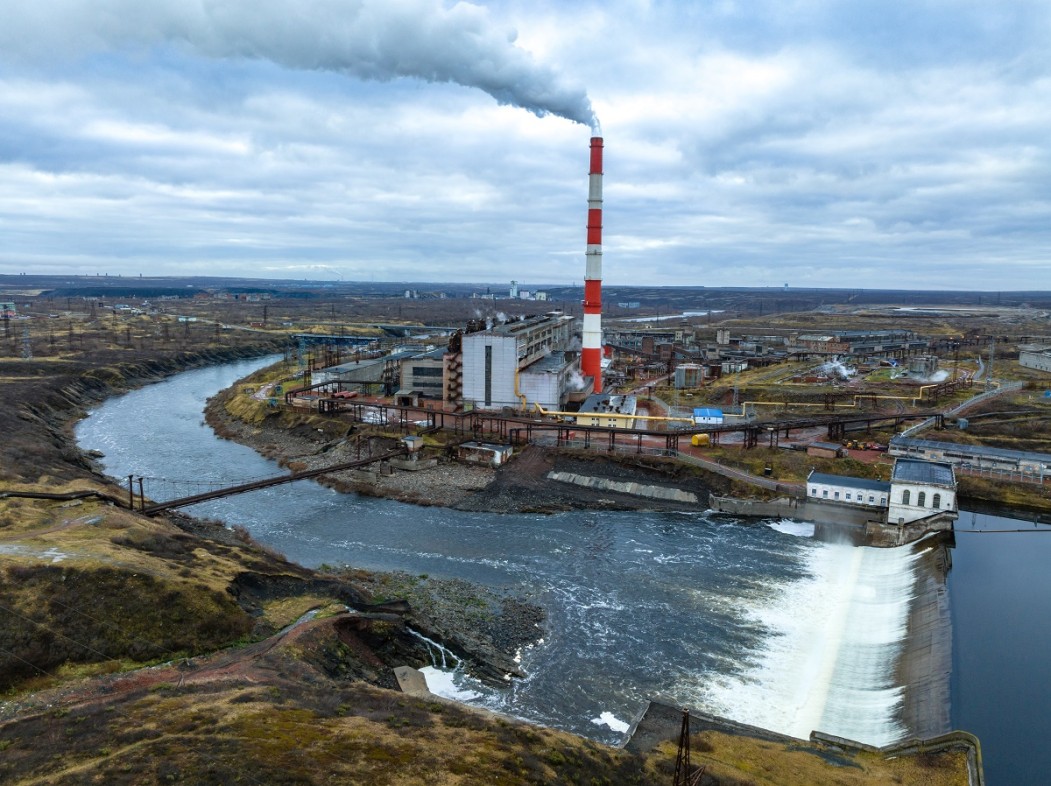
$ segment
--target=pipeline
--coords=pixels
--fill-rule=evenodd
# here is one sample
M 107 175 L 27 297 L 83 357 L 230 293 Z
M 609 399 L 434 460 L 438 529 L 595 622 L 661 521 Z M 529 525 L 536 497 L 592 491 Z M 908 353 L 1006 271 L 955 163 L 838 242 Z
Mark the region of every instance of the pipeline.
M 853 404 L 835 404 L 834 407 L 847 408 L 857 408 L 861 400 L 889 400 L 910 401 L 914 406 L 918 403 L 923 401 L 924 392 L 929 389 L 939 387 L 938 383 L 919 387 L 919 395 L 913 397 L 866 394 L 855 394 Z M 742 404 L 742 417 L 748 417 L 748 406 L 752 405 L 753 409 L 758 405 L 785 407 L 815 407 L 826 408 L 826 403 L 775 401 L 747 401 Z
M 577 418 L 582 416 L 589 417 L 589 416 L 621 420 L 642 420 L 664 422 L 677 422 L 694 424 L 693 418 L 685 417 L 635 415 L 618 413 L 586 413 L 566 411 L 546 410 L 538 403 L 534 405 L 536 411 L 543 416 Z

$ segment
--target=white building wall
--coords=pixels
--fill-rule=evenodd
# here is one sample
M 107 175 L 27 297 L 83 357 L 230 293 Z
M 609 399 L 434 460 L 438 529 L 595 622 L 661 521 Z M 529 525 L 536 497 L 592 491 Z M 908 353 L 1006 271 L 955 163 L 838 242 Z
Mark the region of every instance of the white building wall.
M 820 500 L 840 502 L 845 504 L 887 506 L 888 502 L 887 492 L 857 488 L 840 484 L 833 484 L 807 481 L 807 500 Z
M 1022 366 L 1033 369 L 1051 373 L 1051 350 L 1042 350 L 1040 351 L 1021 351 L 1019 361 Z
M 561 375 L 552 373 L 539 373 L 535 374 L 521 373 L 519 379 L 519 390 L 526 397 L 528 409 L 533 409 L 536 403 L 545 409 L 562 410 L 562 404 Z
M 924 484 L 894 481 L 891 488 L 891 496 L 888 513 L 888 523 L 893 524 L 908 523 L 931 515 L 939 511 L 956 511 L 956 492 L 952 489 Z M 935 508 L 935 495 L 939 495 L 938 506 Z M 920 495 L 923 494 L 922 505 Z
M 515 375 L 518 367 L 517 342 L 513 336 L 501 336 L 484 333 L 463 336 L 463 398 L 466 403 L 471 402 L 475 408 L 496 410 L 506 407 L 518 407 L 521 403 L 515 392 Z M 492 347 L 490 371 L 490 388 L 488 402 L 486 396 L 486 346 Z

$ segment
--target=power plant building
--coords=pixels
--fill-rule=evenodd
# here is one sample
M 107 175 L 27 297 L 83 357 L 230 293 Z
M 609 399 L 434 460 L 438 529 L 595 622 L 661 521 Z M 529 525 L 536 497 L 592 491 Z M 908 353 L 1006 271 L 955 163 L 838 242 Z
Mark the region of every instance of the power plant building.
M 579 359 L 576 353 L 566 351 L 570 345 L 573 318 L 555 313 L 497 325 L 487 330 L 464 334 L 462 338 L 462 399 L 465 407 L 488 410 L 497 410 L 505 408 L 530 409 L 538 403 L 545 408 L 561 409 L 566 393 L 579 373 Z
M 900 458 L 895 461 L 891 479 L 891 487 L 887 520 L 890 524 L 906 524 L 942 512 L 952 513 L 955 519 L 956 509 L 956 478 L 951 464 Z
M 445 397 L 444 382 L 445 365 L 444 360 L 446 349 L 442 347 L 402 360 L 401 365 L 400 384 L 403 392 L 414 392 L 426 397 L 440 400 Z

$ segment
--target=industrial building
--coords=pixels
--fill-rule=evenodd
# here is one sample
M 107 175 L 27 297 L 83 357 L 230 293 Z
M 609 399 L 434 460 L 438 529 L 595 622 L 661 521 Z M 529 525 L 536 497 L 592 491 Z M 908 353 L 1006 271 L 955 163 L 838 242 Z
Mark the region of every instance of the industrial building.
M 421 353 L 417 350 L 402 350 L 380 357 L 363 359 L 328 367 L 314 372 L 312 377 L 314 384 L 329 383 L 340 383 L 342 389 L 348 390 L 356 388 L 366 392 L 380 392 L 386 395 L 392 395 L 399 390 L 402 367 L 402 362 Z
M 494 410 L 505 408 L 530 409 L 538 403 L 545 408 L 558 410 L 563 408 L 567 391 L 574 389 L 574 382 L 580 380 L 579 354 L 570 352 L 573 318 L 556 312 L 493 326 L 485 330 L 467 333 L 462 336 L 460 358 L 450 360 L 454 365 L 458 363 L 463 406 L 467 408 Z
M 919 338 L 912 330 L 887 330 L 875 331 L 853 330 L 842 330 L 826 334 L 801 334 L 796 337 L 794 344 L 810 352 L 832 355 L 856 355 L 902 357 L 917 352 L 925 352 L 930 344 L 927 340 Z
M 693 421 L 695 425 L 722 425 L 725 420 L 724 412 L 720 409 L 714 408 L 693 408 Z
M 580 408 L 576 421 L 580 425 L 627 429 L 634 428 L 637 408 L 637 398 L 632 395 L 621 395 L 593 394 L 587 398 Z
M 844 505 L 880 512 L 882 520 L 891 525 L 904 525 L 941 514 L 940 518 L 955 519 L 957 515 L 956 494 L 956 481 L 952 466 L 945 463 L 902 458 L 895 461 L 890 482 L 813 472 L 808 475 L 806 493 L 808 502 Z
M 807 479 L 807 499 L 832 501 L 851 505 L 886 509 L 892 484 L 882 481 L 821 473 L 811 471 Z
M 1023 367 L 1045 372 L 1051 373 L 1051 347 L 1045 346 L 1028 346 L 1024 347 L 1020 347 L 1019 362 Z
M 887 519 L 890 524 L 907 524 L 940 512 L 956 514 L 956 481 L 952 466 L 946 463 L 901 458 L 896 460 L 893 469 Z
M 401 359 L 399 397 L 417 394 L 422 397 L 440 400 L 444 400 L 446 393 L 445 382 L 445 362 L 446 348 L 442 347 Z
M 929 355 L 921 355 L 909 358 L 908 363 L 908 371 L 910 375 L 923 379 L 929 379 L 933 377 L 938 370 L 939 362 L 937 356 Z
M 943 442 L 895 436 L 889 443 L 889 455 L 943 462 L 968 470 L 1015 474 L 1041 480 L 1051 474 L 1051 454 L 1028 451 L 1021 451 L 977 445 Z

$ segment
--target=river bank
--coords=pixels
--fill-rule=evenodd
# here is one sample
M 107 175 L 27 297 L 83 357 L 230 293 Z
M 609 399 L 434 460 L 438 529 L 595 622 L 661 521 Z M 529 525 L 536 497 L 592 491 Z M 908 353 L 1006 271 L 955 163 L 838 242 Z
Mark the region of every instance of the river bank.
M 457 461 L 441 445 L 425 449 L 424 469 L 353 470 L 323 475 L 317 481 L 338 491 L 387 498 L 417 505 L 442 507 L 481 513 L 552 513 L 579 509 L 696 512 L 706 509 L 709 493 L 728 494 L 735 485 L 727 478 L 676 462 L 643 456 L 607 455 L 584 451 L 554 451 L 530 445 L 499 468 Z M 255 422 L 245 422 L 227 405 L 250 376 L 209 399 L 204 417 L 218 436 L 249 446 L 262 455 L 296 471 L 319 468 L 386 451 L 397 445 L 398 439 L 346 421 L 285 411 Z M 642 487 L 650 493 L 629 493 L 628 487 Z M 557 478 L 572 478 L 577 482 L 566 482 Z
M 134 604 L 96 610 L 102 624 L 120 625 L 129 608 L 149 608 L 152 593 L 178 598 L 171 611 L 180 621 L 158 618 L 162 633 L 139 621 L 137 627 L 164 644 L 144 650 L 140 642 L 109 641 L 105 647 L 77 648 L 69 637 L 94 637 L 84 619 L 51 620 L 51 628 L 70 643 L 40 660 L 31 627 L 7 626 L 13 640 L 2 637 L 13 659 L 4 667 L 12 681 L 57 667 L 64 659 L 89 662 L 108 657 L 141 659 L 141 652 L 160 650 L 204 652 L 246 636 L 266 636 L 288 621 L 278 608 L 335 602 L 357 607 L 370 605 L 377 593 L 388 599 L 397 581 L 383 574 L 360 571 L 352 576 L 325 575 L 286 561 L 280 553 L 252 539 L 245 529 L 178 513 L 151 522 L 126 509 L 127 496 L 104 471 L 98 451 L 82 452 L 73 430 L 87 409 L 111 397 L 185 372 L 271 355 L 281 342 L 266 341 L 250 345 L 204 348 L 151 357 L 111 353 L 70 363 L 20 363 L 18 375 L 3 382 L 11 423 L 3 442 L 3 484 L 11 495 L 0 500 L 0 545 L 4 563 L 23 573 L 20 585 L 0 581 L 0 593 L 17 606 L 59 579 L 68 585 L 93 584 L 98 587 L 125 574 L 151 577 Z M 447 644 L 480 679 L 502 683 L 507 675 L 524 676 L 514 658 L 522 647 L 541 636 L 542 609 L 519 599 L 466 583 L 449 585 L 434 579 L 415 589 L 416 607 L 401 615 L 397 628 L 409 626 Z M 196 618 L 182 609 L 196 607 L 218 588 L 237 600 L 224 599 L 222 624 Z M 428 648 L 404 631 L 396 662 L 423 666 L 429 664 Z M 206 558 L 218 561 L 210 570 L 221 575 L 200 581 L 189 580 L 186 564 Z M 65 562 L 62 569 L 37 569 L 40 559 Z M 471 620 L 457 612 L 464 604 L 479 613 Z M 31 386 L 24 375 L 38 369 Z M 74 505 L 81 516 L 63 514 Z M 90 577 L 106 570 L 106 580 Z
M 798 584 L 798 568 L 815 548 L 761 524 L 714 522 L 703 516 L 611 513 L 603 516 L 587 510 L 552 516 L 515 516 L 504 521 L 485 514 L 459 513 L 337 495 L 305 482 L 271 494 L 248 495 L 205 509 L 197 509 L 197 514 L 249 525 L 254 536 L 309 566 L 327 561 L 355 565 L 401 567 L 408 578 L 430 575 L 458 576 L 494 587 L 526 587 L 550 610 L 545 646 L 527 649 L 523 662 L 531 676 L 495 702 L 497 707 L 560 726 L 609 742 L 611 736 L 594 729 L 607 714 L 629 720 L 639 698 L 674 689 L 688 702 L 696 691 L 681 663 L 706 681 L 765 640 L 767 633 L 748 624 L 738 602 L 724 603 L 744 590 L 742 600 L 761 612 L 767 603 L 746 589 Z M 254 451 L 215 439 L 198 417 L 215 375 L 196 372 L 177 384 L 151 389 L 106 406 L 92 421 L 97 439 L 84 443 L 111 452 L 119 470 L 184 477 L 197 471 L 215 480 L 272 474 L 274 469 Z M 166 444 L 144 445 L 133 438 L 135 415 L 162 426 Z M 699 624 L 705 635 L 685 641 L 670 632 Z M 208 435 L 207 439 L 183 439 L 192 434 Z

